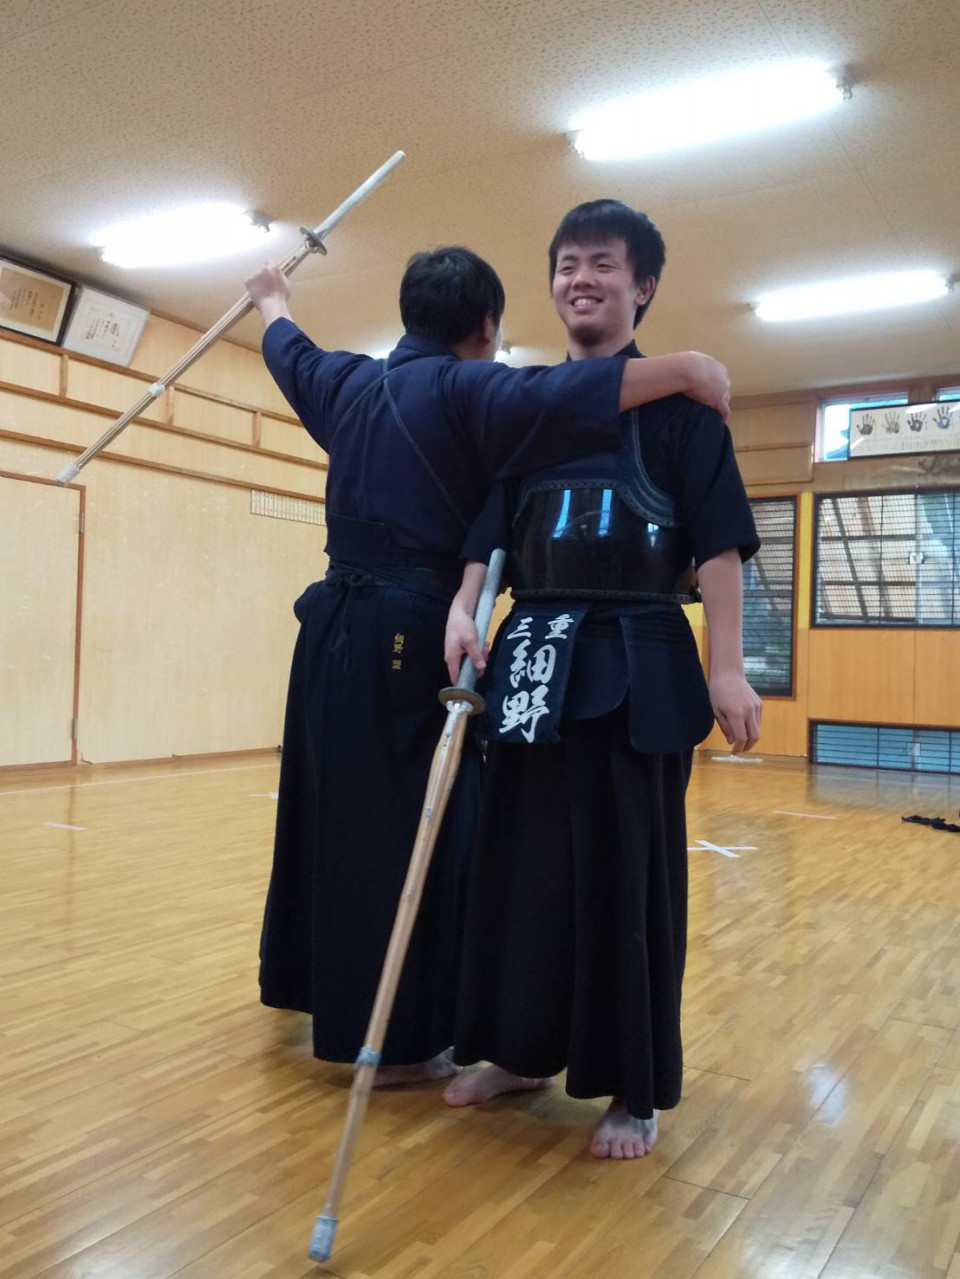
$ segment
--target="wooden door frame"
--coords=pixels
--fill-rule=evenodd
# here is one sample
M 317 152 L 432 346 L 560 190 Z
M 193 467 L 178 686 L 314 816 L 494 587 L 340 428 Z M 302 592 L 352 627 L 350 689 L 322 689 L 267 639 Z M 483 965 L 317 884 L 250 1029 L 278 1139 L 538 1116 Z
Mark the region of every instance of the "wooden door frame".
M 52 761 L 41 764 L 24 763 L 0 766 L 0 772 L 26 768 L 61 767 L 67 764 L 76 765 L 78 761 L 79 704 L 84 564 L 86 495 L 86 486 L 81 484 L 60 485 L 54 480 L 0 469 L 0 478 L 75 490 L 79 495 L 79 518 L 75 620 L 74 669 L 70 759 L 61 761 Z

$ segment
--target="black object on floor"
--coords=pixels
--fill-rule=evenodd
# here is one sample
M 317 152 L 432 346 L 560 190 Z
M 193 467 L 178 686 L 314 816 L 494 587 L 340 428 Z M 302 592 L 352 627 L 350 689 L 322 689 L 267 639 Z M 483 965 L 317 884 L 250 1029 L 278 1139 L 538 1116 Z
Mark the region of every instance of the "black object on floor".
M 940 817 L 931 818 L 917 815 L 903 817 L 901 821 L 929 826 L 935 829 L 960 834 L 960 825 L 948 822 L 944 818 Z

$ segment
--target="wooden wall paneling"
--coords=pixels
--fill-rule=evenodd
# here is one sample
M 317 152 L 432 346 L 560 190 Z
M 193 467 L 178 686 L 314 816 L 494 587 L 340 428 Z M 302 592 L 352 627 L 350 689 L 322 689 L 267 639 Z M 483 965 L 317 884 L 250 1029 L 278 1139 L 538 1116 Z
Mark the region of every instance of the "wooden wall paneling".
M 60 356 L 55 349 L 41 350 L 0 338 L 0 381 L 19 384 L 36 390 L 57 394 L 60 387 Z
M 765 754 L 806 757 L 808 748 L 808 724 L 805 704 L 791 699 L 764 699 L 760 742 L 755 752 L 760 756 Z
M 0 474 L 0 720 L 0 767 L 72 761 L 73 757 L 73 723 L 76 701 L 79 612 L 81 491 L 76 485 L 66 489 L 36 481 L 31 477 L 5 471 Z
M 177 387 L 174 391 L 174 407 L 173 422 L 177 425 L 209 435 L 217 436 L 243 443 L 252 443 L 254 410 L 238 408 L 192 394 L 188 389 Z
M 809 715 L 810 719 L 893 724 L 915 723 L 915 686 L 914 673 L 917 650 L 916 631 L 881 628 L 842 629 L 815 628 L 810 630 Z
M 323 497 L 327 471 L 304 466 L 298 463 L 260 455 L 254 450 L 244 451 L 224 448 L 215 442 L 182 436 L 174 433 L 138 430 L 134 427 L 119 437 L 110 447 L 114 453 L 162 463 L 167 465 L 243 481 L 253 487 L 275 487 L 287 490 L 296 490 L 312 497 Z
M 322 497 L 325 487 L 326 471 L 304 466 L 295 460 L 288 461 L 264 456 L 253 450 L 223 447 L 215 441 L 200 440 L 163 429 L 150 429 L 134 423 L 109 446 L 111 456 L 125 456 L 212 475 L 226 477 L 255 487 L 276 488 L 313 497 Z M 0 389 L 0 429 L 85 448 L 101 435 L 110 418 L 95 412 Z
M 812 478 L 813 456 L 812 445 L 802 445 L 797 447 L 765 449 L 760 448 L 737 452 L 737 458 L 745 485 L 805 483 Z
M 915 685 L 916 689 L 916 722 L 923 725 L 938 726 L 960 729 L 960 629 L 948 630 L 932 630 L 919 629 L 916 633 Z
M 868 458 L 845 462 L 817 463 L 813 469 L 813 489 L 818 492 L 909 490 L 919 488 L 960 487 L 960 452 L 933 454 L 905 455 L 881 458 Z
M 296 627 L 291 605 L 307 585 L 325 573 L 323 527 L 250 514 L 250 490 L 135 467 L 96 462 L 84 471 L 88 501 L 85 570 L 84 634 L 79 709 L 81 759 L 100 762 L 275 747 L 280 738 L 287 677 Z M 0 467 L 26 474 L 55 474 L 72 455 L 0 438 Z
M 326 461 L 328 457 L 325 453 L 302 426 L 263 415 L 261 419 L 260 443 L 263 448 L 295 456 L 312 461 Z
M 149 385 L 141 379 L 129 375 L 123 372 L 110 370 L 71 358 L 69 363 L 67 396 L 71 399 L 111 409 L 118 416 L 127 410 L 143 396 Z M 151 421 L 160 422 L 164 420 L 162 399 L 148 407 L 141 416 Z
M 290 413 L 290 409 L 266 368 L 260 353 L 221 339 L 185 375 L 181 384 L 282 414 Z M 179 360 L 201 335 L 199 331 L 152 314 L 148 320 L 132 362 L 132 367 L 159 378 Z M 238 283 L 237 297 L 242 294 L 242 282 Z
M 189 479 L 108 466 L 100 468 L 91 487 L 86 572 L 86 629 L 80 715 L 80 748 L 83 759 L 97 762 L 273 747 L 280 742 L 287 676 L 297 627 L 291 605 L 307 585 L 325 572 L 322 527 L 252 515 L 248 492 Z
M 731 415 L 729 425 L 736 449 L 751 448 L 774 445 L 812 446 L 815 437 L 817 413 L 816 402 L 803 402 L 771 406 L 763 406 L 734 409 Z

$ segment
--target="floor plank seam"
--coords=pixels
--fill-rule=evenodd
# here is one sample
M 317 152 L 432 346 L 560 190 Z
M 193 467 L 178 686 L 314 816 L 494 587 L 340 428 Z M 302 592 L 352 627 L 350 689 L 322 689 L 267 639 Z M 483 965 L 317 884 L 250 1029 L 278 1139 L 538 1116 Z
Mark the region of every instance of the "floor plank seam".
M 143 1146 L 128 1158 L 104 1171 L 91 1176 L 88 1180 L 74 1181 L 68 1189 L 34 1203 L 27 1211 L 7 1220 L 0 1220 L 0 1226 L 7 1228 L 13 1227 L 25 1217 L 31 1217 L 39 1207 L 46 1208 L 81 1189 L 95 1185 L 100 1181 L 113 1176 L 141 1160 L 156 1155 L 179 1142 L 201 1139 L 206 1131 L 216 1127 L 229 1119 L 236 1119 L 247 1113 L 261 1109 L 264 1103 L 260 1100 L 242 1105 L 235 1110 L 227 1111 L 215 1118 L 202 1121 L 199 1126 L 177 1134 L 154 1145 Z M 201 1183 L 188 1193 L 192 1194 L 222 1173 L 218 1173 Z M 313 1105 L 315 1099 L 310 1098 L 303 1105 Z M 56 1155 L 62 1147 L 44 1154 Z
M 665 1171 L 659 1179 L 673 1182 L 677 1184 L 684 1185 L 720 1196 L 726 1199 L 737 1200 L 741 1202 L 746 1206 L 754 1196 L 741 1195 L 709 1185 L 683 1178 L 677 1177 Z
M 65 1260 L 82 1256 L 89 1249 L 99 1247 L 106 1241 L 128 1230 L 132 1226 L 146 1221 L 158 1213 L 169 1211 L 173 1205 L 199 1194 L 203 1189 L 240 1165 L 229 1165 L 219 1168 L 208 1177 L 192 1186 L 179 1195 L 175 1195 L 142 1215 L 135 1217 L 111 1230 L 92 1243 L 81 1248 L 56 1262 L 54 1266 L 61 1266 Z M 142 1150 L 133 1158 L 86 1182 L 76 1183 L 67 1191 L 44 1202 L 44 1206 L 54 1204 L 60 1199 L 85 1186 L 95 1185 L 98 1180 L 115 1175 L 147 1155 L 154 1155 L 188 1137 L 193 1138 L 201 1137 L 205 1127 L 210 1128 L 215 1127 L 226 1118 L 236 1118 L 245 1111 L 243 1107 L 240 1110 L 221 1116 L 196 1130 L 192 1130 L 189 1134 L 181 1134 L 170 1140 L 148 1150 Z M 169 1272 L 163 1276 L 155 1275 L 150 1279 L 172 1279 L 173 1275 L 194 1264 L 216 1251 L 222 1244 L 189 1259 L 184 1265 L 180 1265 L 177 1271 Z M 290 1203 L 275 1207 L 254 1220 L 248 1221 L 241 1234 L 245 1233 L 284 1210 Z M 316 1188 L 296 1198 L 311 1196 L 315 1207 L 319 1202 L 319 1195 L 323 1187 L 319 1182 Z M 456 1168 L 476 1155 L 476 1151 L 466 1150 L 462 1159 L 448 1169 L 448 1175 Z M 31 1216 L 36 1210 L 37 1205 L 33 1205 L 28 1213 L 1 1224 L 6 1228 L 13 1226 L 25 1216 Z M 354 1160 L 353 1167 L 359 1169 L 365 1160 L 375 1156 L 379 1152 L 372 1150 L 365 1156 Z M 541 1184 L 546 1185 L 553 1177 L 561 1172 L 566 1165 L 561 1165 Z M 305 1215 L 305 1232 L 309 1231 L 312 1219 L 308 1211 Z M 247 1109 L 255 1110 L 263 1106 L 263 1101 L 251 1104 Z M 501 1139 L 497 1133 L 489 1138 L 489 1144 Z M 311 1107 L 316 1099 L 310 1098 L 303 1104 Z M 336 1272 L 328 1272 L 337 1275 L 337 1279 L 351 1279 Z M 335 1148 L 331 1147 L 330 1155 L 331 1165 L 335 1152 Z M 40 1272 L 33 1279 L 43 1279 L 44 1272 Z M 412 1191 L 414 1196 L 420 1192 Z

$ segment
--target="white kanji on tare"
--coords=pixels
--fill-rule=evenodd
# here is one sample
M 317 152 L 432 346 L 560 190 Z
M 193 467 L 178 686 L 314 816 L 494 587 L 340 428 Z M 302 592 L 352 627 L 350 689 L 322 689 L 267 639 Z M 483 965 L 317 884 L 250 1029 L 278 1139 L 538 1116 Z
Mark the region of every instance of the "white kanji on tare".
M 527 660 L 527 655 L 530 645 L 530 631 L 531 617 L 523 617 L 520 621 L 516 629 L 507 635 L 508 640 L 520 638 L 520 643 L 513 648 L 513 660 L 510 670 L 510 682 L 513 688 L 517 688 L 524 676 Z
M 569 614 L 565 613 L 555 618 L 548 623 L 548 631 L 545 639 L 567 639 L 566 631 L 573 625 L 574 620 Z
M 550 712 L 547 700 L 551 681 L 556 670 L 557 650 L 553 644 L 544 643 L 530 655 L 532 639 L 532 616 L 522 616 L 514 629 L 505 638 L 518 641 L 512 649 L 509 682 L 516 691 L 514 695 L 507 695 L 502 702 L 503 719 L 500 728 L 502 734 L 519 727 L 522 735 L 529 742 L 533 742 L 539 720 Z M 567 641 L 566 632 L 575 622 L 569 614 L 564 613 L 548 621 L 545 639 Z M 533 688 L 520 688 L 525 681 Z
M 535 735 L 537 721 L 544 715 L 549 713 L 549 707 L 544 703 L 549 690 L 547 685 L 540 685 L 531 693 L 526 690 L 522 690 L 512 696 L 505 697 L 503 701 L 503 721 L 501 725 L 501 732 L 507 732 L 516 727 L 520 727 L 521 732 L 528 742 L 532 742 Z

